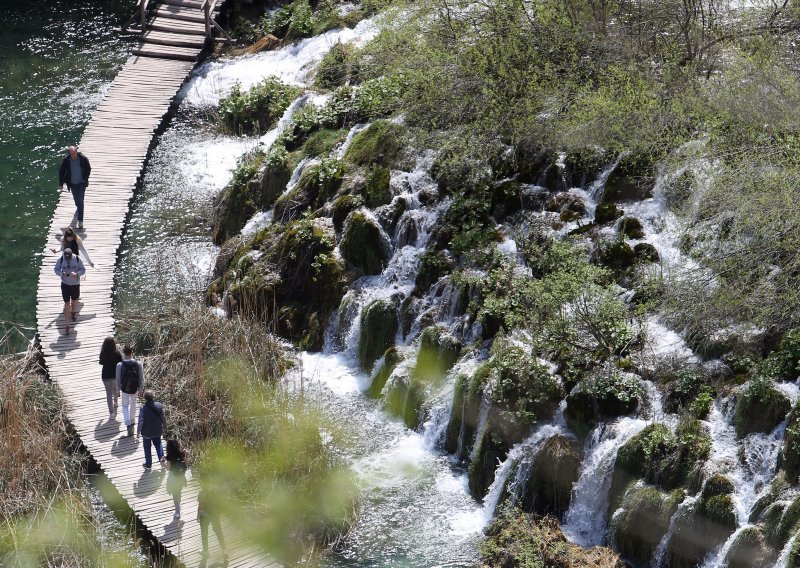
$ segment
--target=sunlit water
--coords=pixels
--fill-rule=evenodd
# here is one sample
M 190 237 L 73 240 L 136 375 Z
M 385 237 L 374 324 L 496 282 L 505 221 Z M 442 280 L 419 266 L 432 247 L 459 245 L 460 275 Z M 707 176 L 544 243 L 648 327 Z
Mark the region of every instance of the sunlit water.
M 0 12 L 0 128 L 0 280 L 0 320 L 26 326 L 25 333 L 31 338 L 35 321 L 36 285 L 47 228 L 57 200 L 57 170 L 62 150 L 67 144 L 76 142 L 108 85 L 124 62 L 131 44 L 111 30 L 122 22 L 129 3 L 110 0 L 71 2 L 60 0 L 31 0 L 23 2 L 3 2 Z

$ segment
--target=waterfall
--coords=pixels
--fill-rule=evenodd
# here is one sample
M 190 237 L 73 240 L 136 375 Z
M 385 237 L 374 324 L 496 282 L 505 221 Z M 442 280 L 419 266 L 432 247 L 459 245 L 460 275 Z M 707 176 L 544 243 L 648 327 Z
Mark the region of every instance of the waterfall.
M 333 44 L 351 42 L 359 46 L 374 38 L 378 31 L 374 19 L 365 19 L 352 29 L 347 28 L 332 30 L 318 36 L 302 40 L 276 50 L 264 52 L 255 55 L 228 59 L 213 60 L 202 65 L 193 72 L 192 79 L 181 91 L 181 95 L 193 106 L 202 108 L 217 105 L 220 99 L 228 94 L 234 85 L 239 84 L 244 91 L 270 76 L 274 76 L 287 83 L 298 85 L 305 85 L 309 71 L 330 49 Z
M 713 407 L 707 423 L 712 439 L 712 454 L 706 465 L 708 473 L 722 473 L 732 480 L 735 490 L 733 496 L 737 522 L 737 529 L 727 540 L 716 553 L 711 554 L 703 564 L 703 568 L 721 568 L 724 564 L 725 556 L 740 532 L 749 525 L 749 518 L 753 507 L 768 490 L 777 468 L 777 457 L 782 447 L 784 433 L 789 419 L 785 420 L 769 433 L 759 433 L 749 434 L 741 443 L 737 440 L 733 423 L 733 405 L 729 399 L 717 401 Z M 782 387 L 796 399 L 797 389 L 796 385 Z M 744 458 L 744 465 L 740 457 L 740 451 Z
M 650 568 L 662 568 L 662 566 L 670 539 L 674 531 L 677 521 L 690 511 L 697 500 L 697 496 L 691 496 L 685 498 L 671 517 L 668 529 L 660 541 L 652 559 Z
M 641 419 L 623 417 L 610 424 L 601 424 L 592 431 L 586 442 L 580 477 L 573 489 L 572 499 L 563 527 L 564 533 L 569 540 L 584 547 L 589 547 L 603 544 L 606 539 L 608 499 L 617 452 L 623 445 L 647 426 L 648 422 Z
M 504 461 L 498 466 L 494 480 L 484 500 L 483 508 L 487 520 L 492 518 L 503 495 L 508 492 L 513 504 L 518 502 L 520 494 L 529 479 L 535 456 L 548 440 L 554 436 L 565 432 L 556 419 L 553 424 L 544 425 L 538 428 L 527 438 L 513 447 Z

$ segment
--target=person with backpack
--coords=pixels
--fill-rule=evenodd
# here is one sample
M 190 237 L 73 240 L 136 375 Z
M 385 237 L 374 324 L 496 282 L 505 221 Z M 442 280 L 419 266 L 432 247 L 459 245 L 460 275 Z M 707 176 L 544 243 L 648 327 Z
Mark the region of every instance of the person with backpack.
M 187 483 L 186 479 L 187 461 L 187 452 L 182 447 L 177 439 L 171 438 L 166 442 L 166 453 L 164 457 L 163 463 L 169 472 L 166 486 L 167 492 L 173 496 L 174 508 L 174 520 L 179 521 L 181 517 L 180 509 L 181 495 L 183 488 Z
M 134 430 L 134 424 L 133 420 L 136 415 L 136 407 L 137 397 L 144 384 L 144 378 L 143 367 L 141 363 L 133 358 L 133 351 L 130 345 L 126 344 L 123 349 L 123 360 L 117 364 L 115 376 L 121 400 L 123 419 L 127 429 L 127 436 L 133 436 Z
M 73 321 L 77 321 L 77 311 L 78 307 L 77 302 L 80 296 L 80 278 L 85 272 L 85 268 L 79 257 L 73 254 L 72 249 L 66 248 L 56 262 L 54 270 L 61 280 L 61 286 L 62 298 L 65 304 L 64 312 L 66 324 L 65 329 L 65 334 L 70 336 L 70 312 Z
M 137 424 L 137 439 L 141 436 L 143 442 L 145 461 L 142 465 L 147 470 L 151 469 L 152 463 L 151 445 L 155 447 L 158 459 L 163 465 L 163 460 L 164 456 L 161 441 L 166 425 L 166 419 L 163 407 L 161 403 L 155 401 L 154 392 L 152 389 L 145 389 L 144 394 L 145 403 L 140 408 Z
M 209 554 L 208 531 L 210 525 L 213 529 L 217 537 L 223 556 L 223 565 L 227 565 L 227 556 L 225 542 L 221 525 L 221 519 L 219 507 L 220 500 L 224 498 L 219 488 L 201 480 L 201 488 L 198 494 L 198 498 L 197 519 L 200 525 L 201 533 L 201 543 L 202 547 L 201 556 L 203 560 L 200 566 L 204 566 Z

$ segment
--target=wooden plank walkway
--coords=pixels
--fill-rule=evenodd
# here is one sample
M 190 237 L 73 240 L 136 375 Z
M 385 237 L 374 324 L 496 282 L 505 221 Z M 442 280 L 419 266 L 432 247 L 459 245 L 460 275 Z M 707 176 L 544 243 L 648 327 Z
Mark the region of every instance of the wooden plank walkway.
M 112 296 L 115 267 L 128 210 L 155 134 L 168 112 L 175 96 L 201 54 L 203 41 L 191 47 L 165 47 L 158 53 L 158 45 L 144 41 L 134 52 L 113 82 L 85 130 L 78 149 L 90 159 L 92 171 L 85 198 L 85 230 L 77 230 L 97 267 L 87 269 L 87 277 L 81 284 L 80 312 L 69 336 L 65 335 L 64 305 L 60 293 L 60 281 L 53 271 L 60 245 L 56 236 L 66 226 L 76 226 L 73 216 L 75 208 L 70 192 L 61 193 L 49 230 L 38 285 L 37 315 L 38 333 L 50 377 L 63 391 L 67 400 L 70 418 L 83 443 L 140 520 L 155 537 L 186 566 L 201 565 L 200 527 L 196 520 L 198 486 L 192 479 L 182 494 L 182 526 L 172 521 L 173 503 L 165 488 L 166 474 L 157 463 L 151 471 L 144 471 L 142 446 L 132 437 L 126 437 L 120 409 L 117 420 L 109 420 L 98 360 L 100 347 L 104 338 L 115 331 Z M 166 0 L 165 9 L 180 23 L 172 30 L 167 18 L 155 17 L 162 31 L 148 33 L 196 35 L 200 1 L 192 0 Z M 244 544 L 229 527 L 224 531 L 230 566 L 277 566 L 275 562 Z M 211 530 L 209 565 L 222 559 L 215 536 Z

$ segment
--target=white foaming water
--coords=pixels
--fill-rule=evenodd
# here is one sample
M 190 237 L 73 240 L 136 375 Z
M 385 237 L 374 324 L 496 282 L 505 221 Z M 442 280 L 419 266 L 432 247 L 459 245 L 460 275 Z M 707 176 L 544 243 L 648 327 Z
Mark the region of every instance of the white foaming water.
M 571 503 L 565 519 L 563 530 L 566 537 L 571 541 L 583 547 L 589 547 L 604 544 L 607 530 L 606 516 L 609 504 L 608 500 L 615 460 L 620 447 L 646 427 L 648 422 L 641 419 L 623 417 L 610 424 L 604 424 L 595 428 L 587 439 L 581 470 L 580 478 L 573 488 Z
M 237 82 L 244 89 L 250 88 L 269 76 L 275 76 L 287 83 L 298 85 L 305 85 L 308 73 L 314 64 L 321 60 L 334 44 L 352 42 L 359 46 L 374 38 L 378 30 L 373 19 L 362 20 L 354 29 L 342 29 L 332 30 L 318 36 L 300 41 L 291 45 L 272 51 L 226 60 L 216 60 L 205 64 L 195 70 L 189 83 L 182 89 L 181 94 L 189 104 L 198 107 L 216 106 L 222 98 L 228 94 Z
M 285 195 L 291 192 L 298 184 L 303 173 L 307 167 L 321 163 L 319 159 L 313 159 L 309 157 L 304 157 L 297 165 L 293 171 L 284 191 L 282 195 Z
M 648 367 L 654 367 L 659 363 L 667 360 L 686 365 L 699 362 L 698 358 L 688 346 L 683 338 L 674 331 L 666 327 L 657 316 L 650 315 L 645 321 L 644 328 L 646 339 L 646 343 L 640 356 L 642 364 Z
M 356 523 L 340 549 L 323 559 L 324 566 L 351 566 L 355 557 L 360 565 L 387 565 L 397 558 L 398 550 L 402 550 L 408 566 L 454 565 L 470 565 L 478 559 L 474 544 L 486 524 L 482 508 L 469 494 L 465 475 L 454 473 L 447 458 L 431 450 L 425 435 L 407 429 L 398 421 L 389 418 L 380 408 L 380 403 L 364 398 L 360 391 L 368 379 L 358 370 L 356 361 L 346 353 L 327 355 L 303 353 L 300 360 L 307 393 L 354 430 L 350 436 L 355 444 L 343 446 L 344 455 L 357 477 L 362 496 L 362 510 Z
M 254 236 L 256 233 L 270 225 L 272 218 L 272 210 L 268 211 L 260 211 L 254 214 L 241 230 L 241 235 L 246 238 Z
M 733 423 L 733 414 L 734 406 L 729 399 L 716 401 L 706 422 L 712 441 L 712 453 L 704 468 L 709 473 L 720 473 L 727 476 L 733 483 L 734 489 L 733 499 L 738 527 L 736 532 L 724 543 L 720 550 L 710 555 L 704 564 L 704 568 L 720 568 L 724 563 L 725 557 L 739 532 L 748 525 L 751 511 L 758 500 L 769 489 L 769 485 L 776 472 L 778 454 L 782 446 L 787 419 L 770 432 L 750 434 L 739 445 Z M 787 388 L 796 399 L 797 393 L 796 384 L 794 389 Z M 744 459 L 744 465 L 740 459 L 740 449 Z
M 217 136 L 211 138 L 189 143 L 182 148 L 180 160 L 177 164 L 182 175 L 185 183 L 191 186 L 195 192 L 199 190 L 210 195 L 215 194 L 224 188 L 232 179 L 232 172 L 236 167 L 239 157 L 255 148 L 257 144 L 255 139 L 223 136 Z
M 687 496 L 678 507 L 676 511 L 671 517 L 669 526 L 667 531 L 660 541 L 651 561 L 651 568 L 662 568 L 663 563 L 669 542 L 674 530 L 677 521 L 690 511 L 694 504 L 697 500 L 697 496 Z

